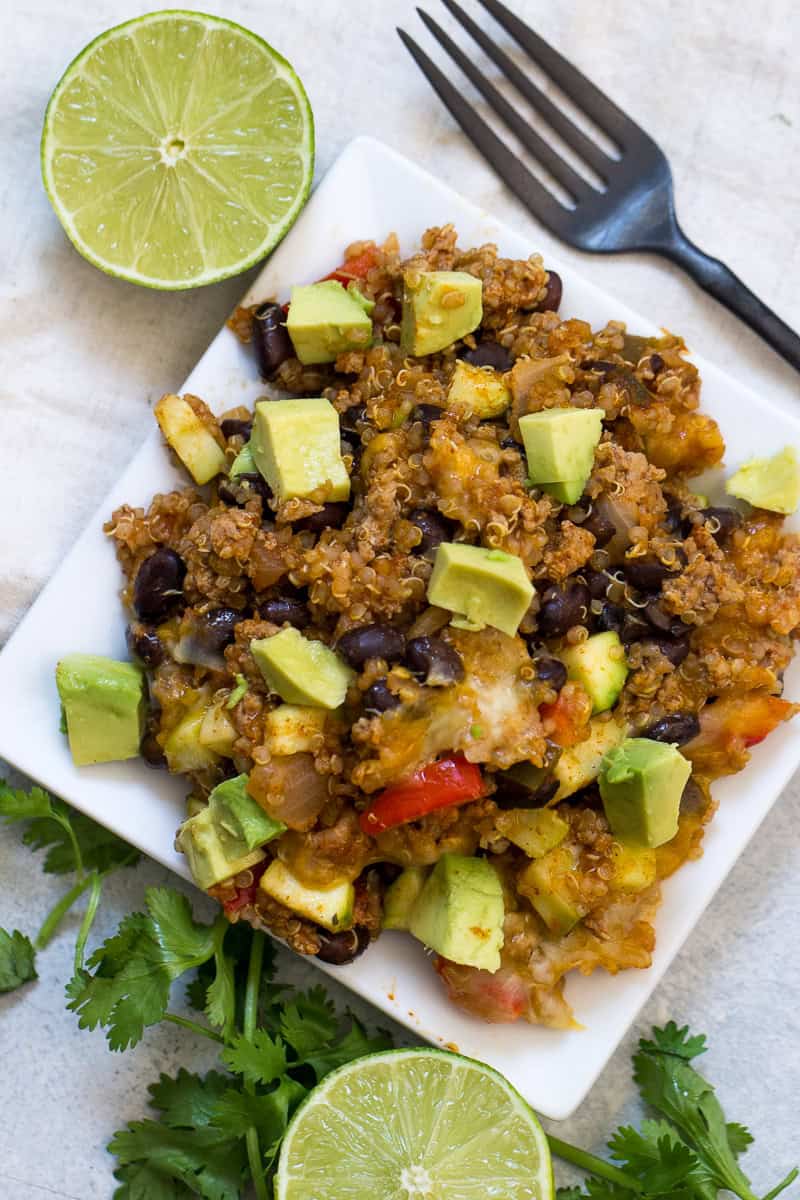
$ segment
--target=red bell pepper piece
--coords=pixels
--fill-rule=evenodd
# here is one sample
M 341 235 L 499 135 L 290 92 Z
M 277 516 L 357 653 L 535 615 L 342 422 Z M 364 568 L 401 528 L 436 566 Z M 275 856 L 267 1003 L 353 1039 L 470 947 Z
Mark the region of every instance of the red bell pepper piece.
M 417 819 L 437 809 L 477 799 L 486 792 L 480 769 L 460 755 L 428 764 L 406 779 L 385 789 L 360 816 L 361 829 L 367 834 L 374 835 L 391 828 Z

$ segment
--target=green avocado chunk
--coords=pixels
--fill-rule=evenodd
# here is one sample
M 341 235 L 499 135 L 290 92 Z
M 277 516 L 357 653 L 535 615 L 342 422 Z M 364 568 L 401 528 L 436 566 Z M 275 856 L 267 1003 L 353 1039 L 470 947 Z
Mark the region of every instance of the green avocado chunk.
M 406 355 L 422 356 L 438 352 L 477 328 L 482 321 L 482 280 L 466 272 L 444 271 L 421 272 L 409 271 L 405 275 L 401 325 L 401 349 Z
M 328 709 L 338 708 L 343 702 L 354 674 L 334 652 L 322 642 L 308 639 L 294 628 L 289 627 L 272 636 L 251 641 L 250 650 L 268 686 L 289 704 L 313 706 Z
M 339 354 L 351 350 L 363 350 L 370 346 L 373 332 L 372 321 L 366 308 L 369 302 L 350 294 L 338 280 L 327 280 L 305 286 L 296 286 L 292 289 L 286 327 L 298 358 L 302 364 L 315 364 L 333 362 Z
M 410 932 L 431 949 L 454 962 L 494 972 L 501 966 L 500 951 L 503 944 L 504 903 L 500 879 L 488 860 L 454 854 L 444 854 L 437 862 L 412 910 L 409 924 Z
M 422 891 L 429 872 L 425 867 L 413 866 L 406 869 L 386 890 L 383 903 L 382 928 L 387 929 L 395 929 L 408 930 L 412 910 Z
M 581 684 L 592 700 L 594 715 L 612 708 L 623 688 L 629 671 L 626 660 L 624 649 L 617 633 L 612 630 L 588 637 L 586 641 L 562 650 L 560 656 L 567 669 L 569 678 Z
M 681 796 L 691 773 L 691 764 L 675 746 L 643 738 L 628 738 L 606 754 L 599 776 L 599 784 L 606 815 L 613 833 L 621 842 L 638 846 L 657 847 L 671 840 L 677 832 Z
M 428 599 L 431 604 L 461 615 L 468 623 L 466 627 L 478 629 L 488 624 L 511 636 L 516 634 L 519 624 L 528 608 L 534 592 L 521 559 L 503 551 L 456 543 L 441 543 L 438 547 L 427 591 Z
M 186 855 L 194 881 L 202 888 L 206 889 L 256 864 L 265 857 L 262 846 L 285 831 L 287 826 L 266 814 L 246 792 L 248 776 L 243 774 L 217 785 L 210 794 L 207 806 L 184 822 L 177 835 L 176 845 Z
M 340 451 L 340 431 L 338 415 L 329 400 L 321 398 L 294 398 L 283 400 L 258 402 L 255 407 L 253 432 L 250 444 L 252 457 L 259 471 L 279 500 L 308 497 L 323 488 L 325 494 L 319 502 L 348 500 L 350 492 L 350 479 Z
M 144 710 L 144 678 L 140 669 L 133 664 L 90 654 L 74 653 L 64 657 L 56 666 L 56 682 L 66 722 L 70 750 L 74 763 L 79 766 L 127 759 L 138 756 L 143 728 Z
M 533 860 L 519 875 L 517 885 L 519 892 L 527 897 L 534 908 L 551 932 L 559 936 L 565 936 L 586 914 L 587 910 L 581 899 L 576 881 L 576 855 L 573 847 L 560 845 L 551 849 L 540 858 Z
M 598 408 L 582 409 L 569 407 L 547 409 L 520 417 L 519 426 L 524 445 L 530 483 L 543 488 L 563 503 L 572 504 L 579 499 L 593 466 L 595 449 L 601 437 L 603 410 Z
M 747 501 L 755 507 L 787 515 L 794 512 L 800 502 L 800 467 L 795 449 L 790 446 L 770 458 L 754 459 L 745 464 L 726 482 L 725 489 L 728 494 Z

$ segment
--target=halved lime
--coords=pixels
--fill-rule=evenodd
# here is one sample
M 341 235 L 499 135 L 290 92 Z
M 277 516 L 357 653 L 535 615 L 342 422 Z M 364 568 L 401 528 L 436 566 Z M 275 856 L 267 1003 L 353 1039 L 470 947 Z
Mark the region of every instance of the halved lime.
M 309 1096 L 292 1119 L 281 1149 L 275 1185 L 276 1200 L 553 1200 L 553 1179 L 548 1143 L 535 1114 L 505 1079 L 489 1067 L 458 1055 L 430 1049 L 410 1049 L 374 1054 L 348 1064 L 328 1076 Z
M 301 82 L 288 62 L 258 36 L 230 21 L 200 13 L 164 10 L 138 18 L 102 33 L 72 61 L 57 86 L 46 110 L 41 148 L 43 181 L 59 220 L 78 251 L 100 269 L 133 282 L 160 289 L 181 289 L 211 283 L 244 270 L 268 254 L 292 224 L 309 194 L 314 162 L 314 132 L 311 108 Z

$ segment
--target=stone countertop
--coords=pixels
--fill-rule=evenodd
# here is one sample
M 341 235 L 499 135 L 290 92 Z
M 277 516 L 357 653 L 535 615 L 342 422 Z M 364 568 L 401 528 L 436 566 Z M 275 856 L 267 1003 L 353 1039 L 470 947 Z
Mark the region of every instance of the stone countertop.
M 38 143 L 45 102 L 64 66 L 99 31 L 148 9 L 136 0 L 87 0 L 77 7 L 36 0 L 23 7 L 12 2 L 0 77 L 4 173 L 0 187 L 0 291 L 5 315 L 0 355 L 1 641 L 9 632 L 60 560 L 151 426 L 151 406 L 162 392 L 177 388 L 247 286 L 244 277 L 191 294 L 154 293 L 105 277 L 78 257 L 65 240 L 39 184 Z M 800 41 L 800 8 L 791 0 L 766 0 L 757 10 L 713 0 L 702 6 L 683 0 L 544 5 L 518 0 L 514 9 L 586 71 L 658 139 L 674 167 L 678 211 L 689 237 L 724 260 L 791 325 L 800 326 L 797 285 L 800 238 L 800 108 L 794 48 Z M 597 259 L 570 251 L 542 230 L 499 183 L 455 128 L 393 33 L 399 23 L 430 48 L 411 1 L 329 0 L 311 3 L 230 0 L 218 10 L 265 36 L 293 62 L 309 91 L 317 122 L 318 179 L 350 138 L 364 132 L 380 137 L 530 236 L 531 248 L 556 254 L 625 302 L 686 335 L 691 346 L 788 408 L 798 404 L 797 376 L 752 334 L 667 263 L 643 255 Z M 797 1099 L 800 1095 L 800 979 L 796 952 L 800 903 L 800 852 L 796 835 L 800 789 L 796 779 L 779 801 L 578 1114 L 557 1128 L 560 1136 L 590 1147 L 637 1112 L 629 1066 L 634 1039 L 652 1023 L 672 1017 L 708 1033 L 713 1047 L 703 1062 L 731 1117 L 749 1123 L 758 1141 L 745 1164 L 762 1192 L 797 1160 Z M 7 1200 L 105 1200 L 112 1195 L 111 1161 L 103 1148 L 116 1128 L 145 1114 L 146 1085 L 164 1071 L 205 1068 L 211 1061 L 183 1030 L 158 1026 L 135 1051 L 111 1056 L 100 1033 L 84 1033 L 64 1007 L 63 986 L 70 973 L 74 924 L 39 958 L 40 981 L 0 1000 L 0 1194 Z M 0 836 L 0 926 L 33 931 L 64 885 L 42 874 L 37 861 L 10 830 Z M 175 881 L 151 862 L 111 880 L 95 932 L 100 939 L 141 902 L 145 885 Z M 281 953 L 281 974 L 306 983 L 318 979 L 314 968 Z

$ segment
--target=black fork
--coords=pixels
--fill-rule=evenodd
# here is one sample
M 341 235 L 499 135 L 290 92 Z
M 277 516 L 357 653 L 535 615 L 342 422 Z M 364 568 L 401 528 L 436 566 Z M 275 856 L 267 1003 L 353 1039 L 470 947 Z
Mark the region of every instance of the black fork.
M 575 125 L 454 0 L 443 0 L 447 8 L 498 68 L 572 150 L 604 182 L 602 191 L 587 181 L 536 132 L 437 23 L 421 9 L 417 10 L 428 29 L 493 109 L 571 199 L 572 206 L 562 202 L 538 180 L 480 116 L 413 39 L 400 28 L 398 34 L 447 108 L 494 169 L 537 219 L 561 239 L 581 250 L 601 253 L 648 251 L 665 256 L 686 270 L 699 285 L 752 328 L 796 369 L 800 370 L 800 338 L 721 261 L 704 253 L 683 233 L 676 219 L 671 171 L 665 155 L 651 137 L 579 71 L 498 0 L 479 0 L 483 7 L 507 30 L 533 61 L 619 148 L 619 157 L 612 157 Z

